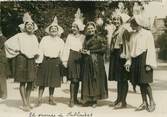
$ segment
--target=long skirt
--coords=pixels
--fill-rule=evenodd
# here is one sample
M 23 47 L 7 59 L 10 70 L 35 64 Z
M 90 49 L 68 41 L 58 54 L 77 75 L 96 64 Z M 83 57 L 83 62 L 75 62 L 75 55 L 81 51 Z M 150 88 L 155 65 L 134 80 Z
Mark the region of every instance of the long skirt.
M 79 52 L 72 50 L 70 50 L 70 53 L 68 63 L 68 77 L 67 75 L 68 80 L 76 82 L 82 80 L 80 79 L 81 65 L 81 54 Z
M 30 59 L 28 59 L 25 55 L 21 54 L 19 54 L 16 58 L 15 72 L 14 74 L 15 82 L 33 82 L 36 78 L 37 76 L 36 71 L 35 62 L 34 58 Z
M 7 78 L 6 69 L 6 65 L 0 61 L 0 98 L 4 96 L 7 96 L 7 84 L 6 80 Z
M 9 73 L 7 67 L 8 69 L 8 66 L 7 59 L 5 55 L 5 51 L 3 47 L 3 42 L 1 41 L 3 41 L 0 37 L 0 98 L 4 96 L 7 96 L 7 84 L 6 80 L 8 76 Z
M 81 95 L 81 99 L 84 101 L 91 101 L 99 99 L 104 99 L 108 98 L 108 87 L 107 78 L 105 70 L 104 61 L 103 55 L 94 54 L 90 56 L 89 55 L 85 55 L 83 56 L 82 71 L 81 73 L 82 79 Z
M 120 49 L 114 49 L 110 54 L 110 58 L 109 71 L 109 75 L 108 80 L 111 81 L 121 81 L 128 80 L 129 78 L 130 73 L 127 72 L 124 66 L 124 65 L 126 61 L 127 60 L 120 57 L 121 51 Z
M 61 86 L 61 82 L 60 67 L 60 58 L 54 58 L 44 57 L 44 59 L 40 66 L 39 66 L 36 84 L 39 86 L 50 87 L 59 87 Z
M 151 71 L 146 71 L 146 58 L 147 52 L 143 52 L 142 54 L 134 58 L 132 58 L 131 73 L 131 77 L 130 82 L 131 80 L 132 84 L 137 85 L 145 83 L 152 83 L 153 81 L 153 69 L 149 70 Z

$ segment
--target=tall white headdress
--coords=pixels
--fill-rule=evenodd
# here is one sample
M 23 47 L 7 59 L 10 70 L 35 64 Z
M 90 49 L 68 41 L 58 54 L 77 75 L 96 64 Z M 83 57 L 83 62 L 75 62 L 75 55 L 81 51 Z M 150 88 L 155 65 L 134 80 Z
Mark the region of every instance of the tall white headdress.
M 73 24 L 76 24 L 81 32 L 82 31 L 83 31 L 85 27 L 85 25 L 83 23 L 84 18 L 83 17 L 83 13 L 82 15 L 81 11 L 79 7 L 75 15 L 75 18 Z
M 49 35 L 50 33 L 49 29 L 50 31 L 50 27 L 55 26 L 58 28 L 58 35 L 61 36 L 61 35 L 64 31 L 64 30 L 59 24 L 58 26 L 58 21 L 57 16 L 55 16 L 52 23 L 45 29 L 45 33 L 46 31 Z
M 28 21 L 28 23 L 33 23 L 34 25 L 34 30 L 32 31 L 36 31 L 38 28 L 36 24 L 32 19 L 28 12 L 26 12 L 25 14 L 24 12 L 23 20 L 23 24 L 20 24 L 19 27 L 21 32 L 24 32 L 25 30 L 25 25 Z

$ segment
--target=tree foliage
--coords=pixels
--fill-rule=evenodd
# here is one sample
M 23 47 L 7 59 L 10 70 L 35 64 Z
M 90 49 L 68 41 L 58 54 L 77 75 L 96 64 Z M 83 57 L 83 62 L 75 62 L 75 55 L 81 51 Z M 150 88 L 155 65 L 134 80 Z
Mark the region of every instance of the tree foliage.
M 11 2 L 1 2 L 1 25 L 3 34 L 8 38 L 19 32 L 19 30 L 18 25 L 22 23 L 22 17 L 25 12 L 29 12 L 31 15 L 33 20 L 37 23 L 39 30 L 35 32 L 39 39 L 40 41 L 40 38 L 47 34 L 43 31 L 52 21 L 55 14 L 58 18 L 58 23 L 63 27 L 65 31 L 62 36 L 62 38 L 65 38 L 70 31 L 72 22 L 73 22 L 74 18 L 74 14 L 76 13 L 78 7 L 79 8 L 80 8 L 82 13 L 83 13 L 85 18 L 84 23 L 88 21 L 94 21 L 100 11 L 105 10 L 106 14 L 110 14 L 117 5 L 118 2 L 110 2 L 112 3 L 106 2 L 90 2 L 92 1 L 86 2 L 82 1 L 78 2 L 52 1 L 43 1 L 39 2 L 35 1 L 26 1 L 28 2 L 22 1 L 15 1 Z M 129 6 L 133 3 L 127 1 L 125 5 L 129 8 L 131 8 Z
M 163 60 L 167 60 L 167 29 L 165 31 L 162 35 L 160 35 L 157 41 L 157 43 L 159 47 L 160 51 L 159 49 L 158 57 Z M 164 23 L 165 21 L 165 25 L 166 27 L 167 28 L 167 18 L 166 16 Z

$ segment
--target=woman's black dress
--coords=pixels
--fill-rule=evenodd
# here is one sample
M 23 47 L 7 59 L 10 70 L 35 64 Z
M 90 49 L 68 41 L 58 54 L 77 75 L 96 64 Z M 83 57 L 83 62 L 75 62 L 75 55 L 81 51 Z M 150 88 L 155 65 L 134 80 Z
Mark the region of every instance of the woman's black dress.
M 105 39 L 98 36 L 95 36 L 91 37 L 87 37 L 85 42 L 84 49 L 90 50 L 90 55 L 85 55 L 85 53 L 82 57 L 82 72 L 81 70 L 82 83 L 81 96 L 82 100 L 86 101 L 90 101 L 100 99 L 104 99 L 108 98 L 108 89 L 107 78 L 104 63 L 104 54 L 106 50 L 107 44 L 106 46 L 107 42 Z

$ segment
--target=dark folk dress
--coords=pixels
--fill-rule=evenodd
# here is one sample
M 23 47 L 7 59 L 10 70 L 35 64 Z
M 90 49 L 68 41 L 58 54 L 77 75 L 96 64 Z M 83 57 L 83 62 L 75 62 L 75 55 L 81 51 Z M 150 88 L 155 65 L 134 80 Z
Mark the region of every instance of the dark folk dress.
M 104 99 L 108 98 L 108 89 L 107 78 L 105 70 L 104 61 L 104 54 L 106 50 L 107 45 L 107 41 L 103 38 L 96 36 L 92 36 L 94 37 L 87 37 L 85 43 L 84 48 L 88 50 L 90 50 L 91 55 L 83 55 L 82 58 L 82 72 L 81 70 L 82 81 L 81 96 L 82 100 L 87 101 L 95 101 L 98 99 Z
M 67 75 L 68 80 L 69 80 L 73 82 L 77 82 L 81 80 L 80 74 L 81 76 L 80 72 L 81 68 L 80 69 L 81 65 L 81 53 L 73 50 L 71 49 L 70 48 L 70 53 L 68 61 L 68 65 L 67 63 L 68 67 L 68 77 Z
M 7 95 L 7 84 L 6 80 L 7 78 L 7 59 L 5 55 L 4 45 L 5 39 L 5 37 L 1 36 L 0 39 L 0 98 Z
M 144 52 L 138 56 L 134 58 L 132 58 L 131 73 L 131 77 L 130 82 L 131 80 L 132 84 L 137 85 L 145 83 L 152 83 L 153 81 L 153 69 L 149 70 L 151 71 L 146 71 L 146 58 L 147 52 Z
M 61 62 L 59 57 L 55 58 L 50 58 L 45 56 L 43 61 L 39 67 L 37 80 L 36 83 L 38 86 L 51 87 L 60 87 L 61 85 L 61 74 L 59 73 L 61 73 L 60 69 L 61 71 L 60 66 L 61 68 Z
M 31 82 L 35 81 L 35 80 L 37 77 L 35 63 L 35 59 L 33 58 L 30 59 L 28 58 L 23 54 L 20 54 L 16 56 L 16 57 L 15 73 L 14 74 L 15 82 Z

